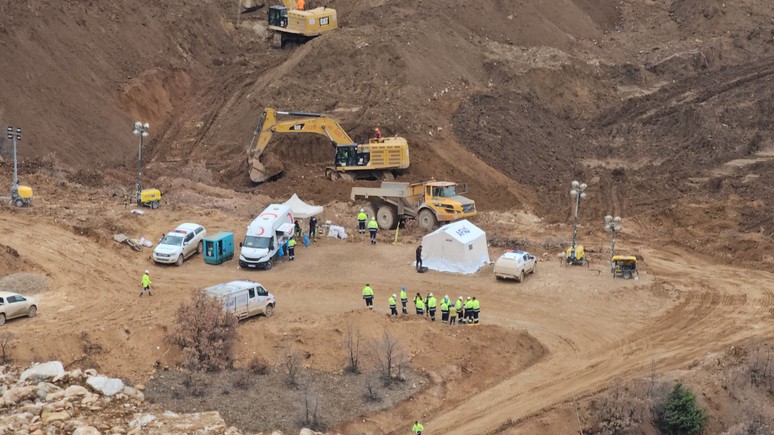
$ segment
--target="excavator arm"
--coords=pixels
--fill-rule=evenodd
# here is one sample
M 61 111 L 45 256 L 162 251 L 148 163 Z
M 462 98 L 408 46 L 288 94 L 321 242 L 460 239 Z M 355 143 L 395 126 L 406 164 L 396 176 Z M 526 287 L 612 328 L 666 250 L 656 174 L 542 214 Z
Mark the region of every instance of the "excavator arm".
M 321 135 L 327 137 L 334 146 L 355 144 L 349 136 L 336 121 L 326 115 L 313 113 L 278 111 L 272 108 L 265 108 L 247 151 L 250 168 L 250 177 L 252 181 L 258 183 L 263 182 L 281 173 L 284 168 L 282 162 L 277 159 L 262 163 L 260 159 L 261 155 L 275 133 L 309 133 Z M 294 116 L 298 118 L 286 121 L 277 121 L 277 115 L 286 116 Z

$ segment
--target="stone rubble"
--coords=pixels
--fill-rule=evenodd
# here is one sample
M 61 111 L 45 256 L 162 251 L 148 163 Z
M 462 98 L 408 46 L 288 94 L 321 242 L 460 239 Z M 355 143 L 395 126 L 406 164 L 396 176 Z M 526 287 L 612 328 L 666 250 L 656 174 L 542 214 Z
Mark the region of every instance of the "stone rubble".
M 127 435 L 206 434 L 241 435 L 240 431 L 233 427 L 228 427 L 218 412 L 203 412 L 182 414 L 166 411 L 144 401 L 143 385 L 127 386 L 122 380 L 99 375 L 94 369 L 65 371 L 62 362 L 52 361 L 41 364 L 34 364 L 19 375 L 18 370 L 8 366 L 0 366 L 0 434 L 7 433 L 34 435 L 69 433 L 77 435 L 123 434 Z M 304 428 L 303 434 L 320 434 Z

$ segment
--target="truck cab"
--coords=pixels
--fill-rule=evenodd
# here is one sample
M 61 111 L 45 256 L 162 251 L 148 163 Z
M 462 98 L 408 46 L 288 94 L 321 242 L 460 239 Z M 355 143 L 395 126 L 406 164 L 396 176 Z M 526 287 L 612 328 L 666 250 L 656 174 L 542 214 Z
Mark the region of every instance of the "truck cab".
M 441 222 L 452 221 L 476 215 L 475 201 L 458 194 L 457 189 L 458 185 L 452 182 L 434 181 L 425 183 L 424 190 L 424 203 L 434 211 L 437 220 Z M 460 193 L 464 193 L 467 189 L 463 185 Z

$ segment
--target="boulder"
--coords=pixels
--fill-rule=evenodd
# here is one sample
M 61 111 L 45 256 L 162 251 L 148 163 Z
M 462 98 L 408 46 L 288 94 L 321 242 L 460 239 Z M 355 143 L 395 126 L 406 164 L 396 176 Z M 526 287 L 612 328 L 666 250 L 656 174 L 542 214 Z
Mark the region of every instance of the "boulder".
M 133 420 L 130 421 L 129 426 L 131 429 L 135 429 L 142 428 L 146 426 L 157 418 L 151 414 L 136 414 Z
M 144 400 L 144 394 L 140 391 L 135 388 L 129 386 L 125 386 L 123 390 L 123 394 L 127 396 L 137 400 L 142 401 Z
M 44 411 L 41 416 L 42 421 L 44 425 L 48 425 L 54 422 L 67 420 L 71 415 L 66 411 L 50 412 Z
M 25 386 L 9 388 L 2 396 L 3 401 L 6 406 L 10 406 L 22 401 L 35 397 L 37 390 L 37 386 L 29 385 L 30 386 Z
M 86 382 L 92 389 L 106 396 L 112 396 L 123 391 L 124 385 L 122 380 L 115 378 L 109 378 L 105 376 L 89 376 Z
M 61 376 L 65 373 L 62 363 L 58 361 L 51 361 L 44 363 L 34 365 L 23 372 L 19 379 L 20 381 L 24 381 L 28 379 L 38 380 L 54 378 Z
M 72 435 L 100 435 L 100 432 L 95 427 L 89 426 L 82 426 L 77 428 L 73 431 Z
M 80 396 L 84 396 L 89 395 L 89 391 L 84 387 L 79 385 L 70 385 L 64 392 L 64 396 L 67 397 Z

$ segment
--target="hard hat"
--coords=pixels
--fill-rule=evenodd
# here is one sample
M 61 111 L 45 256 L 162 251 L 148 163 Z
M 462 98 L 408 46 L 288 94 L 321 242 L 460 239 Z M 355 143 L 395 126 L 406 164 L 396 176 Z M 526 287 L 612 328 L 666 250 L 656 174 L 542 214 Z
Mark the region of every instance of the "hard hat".
M 459 300 L 463 300 L 463 297 L 461 296 L 458 297 Z
M 472 298 L 468 296 L 467 299 L 468 300 L 470 300 Z
M 433 293 L 431 292 L 427 295 L 429 296 L 433 296 Z
M 393 294 L 392 297 L 395 298 L 397 297 L 396 294 Z
M 449 299 L 449 296 L 447 295 L 444 296 L 446 297 L 444 298 Z
M 406 289 L 406 287 L 401 287 L 403 288 L 401 289 L 405 291 Z
M 362 208 L 361 207 L 360 212 L 364 212 L 364 209 Z
M 375 219 L 375 217 L 372 217 L 371 220 L 374 221 Z
M 145 274 L 149 274 L 149 270 L 145 270 L 144 274 L 145 272 Z

